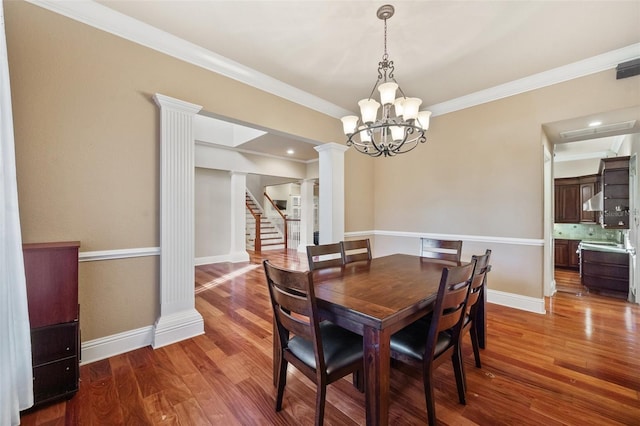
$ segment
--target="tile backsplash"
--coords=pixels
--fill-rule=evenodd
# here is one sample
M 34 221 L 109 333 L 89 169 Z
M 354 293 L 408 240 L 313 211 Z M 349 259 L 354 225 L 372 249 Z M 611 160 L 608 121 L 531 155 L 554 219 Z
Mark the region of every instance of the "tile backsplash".
M 600 241 L 621 242 L 623 237 L 624 231 L 622 230 L 604 229 L 599 225 L 595 224 L 572 224 L 556 223 L 554 226 L 554 238 L 563 239 L 568 239 L 594 241 Z

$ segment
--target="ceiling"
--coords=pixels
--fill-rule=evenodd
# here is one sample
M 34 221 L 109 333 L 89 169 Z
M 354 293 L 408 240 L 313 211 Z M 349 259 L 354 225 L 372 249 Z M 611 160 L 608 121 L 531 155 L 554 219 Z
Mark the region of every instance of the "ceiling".
M 395 15 L 388 20 L 388 54 L 395 64 L 395 76 L 407 96 L 423 98 L 423 107 L 429 107 L 633 45 L 640 42 L 640 1 L 402 1 L 394 1 Z M 202 1 L 125 1 L 99 0 L 100 4 L 192 43 L 326 101 L 345 113 L 357 110 L 357 101 L 368 96 L 377 76 L 377 66 L 383 54 L 383 22 L 376 17 L 376 10 L 384 2 L 364 1 Z M 265 135 L 262 142 L 253 141 L 250 149 L 280 155 L 284 145 L 301 144 L 300 160 L 316 155 L 307 142 L 287 140 L 275 142 L 284 136 Z

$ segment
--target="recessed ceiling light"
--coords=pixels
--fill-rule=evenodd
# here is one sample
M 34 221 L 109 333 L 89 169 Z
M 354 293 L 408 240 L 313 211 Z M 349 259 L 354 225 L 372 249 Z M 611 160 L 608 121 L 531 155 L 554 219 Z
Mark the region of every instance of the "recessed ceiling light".
M 600 126 L 602 123 L 602 121 L 593 121 L 588 124 L 589 127 L 593 127 Z
M 292 155 L 296 152 L 292 149 L 288 149 L 286 152 L 287 154 Z

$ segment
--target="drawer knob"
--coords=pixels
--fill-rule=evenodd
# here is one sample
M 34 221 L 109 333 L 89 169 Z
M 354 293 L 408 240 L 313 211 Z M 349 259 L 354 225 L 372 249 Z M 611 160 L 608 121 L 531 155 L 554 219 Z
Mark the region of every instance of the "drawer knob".
M 66 351 L 70 351 L 70 347 L 66 347 Z
M 69 371 L 71 369 L 68 367 L 66 367 L 66 371 Z

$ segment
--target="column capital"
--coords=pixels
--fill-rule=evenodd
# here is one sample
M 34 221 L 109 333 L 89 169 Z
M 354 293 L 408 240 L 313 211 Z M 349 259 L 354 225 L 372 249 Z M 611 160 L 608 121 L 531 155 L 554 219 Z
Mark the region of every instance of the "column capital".
M 153 98 L 157 105 L 162 108 L 171 108 L 175 110 L 180 110 L 184 112 L 195 114 L 201 110 L 202 106 L 194 104 L 170 97 L 162 94 L 156 93 Z
M 331 142 L 316 146 L 313 148 L 318 152 L 333 151 L 342 152 L 346 152 L 349 148 L 348 146 L 332 142 Z

